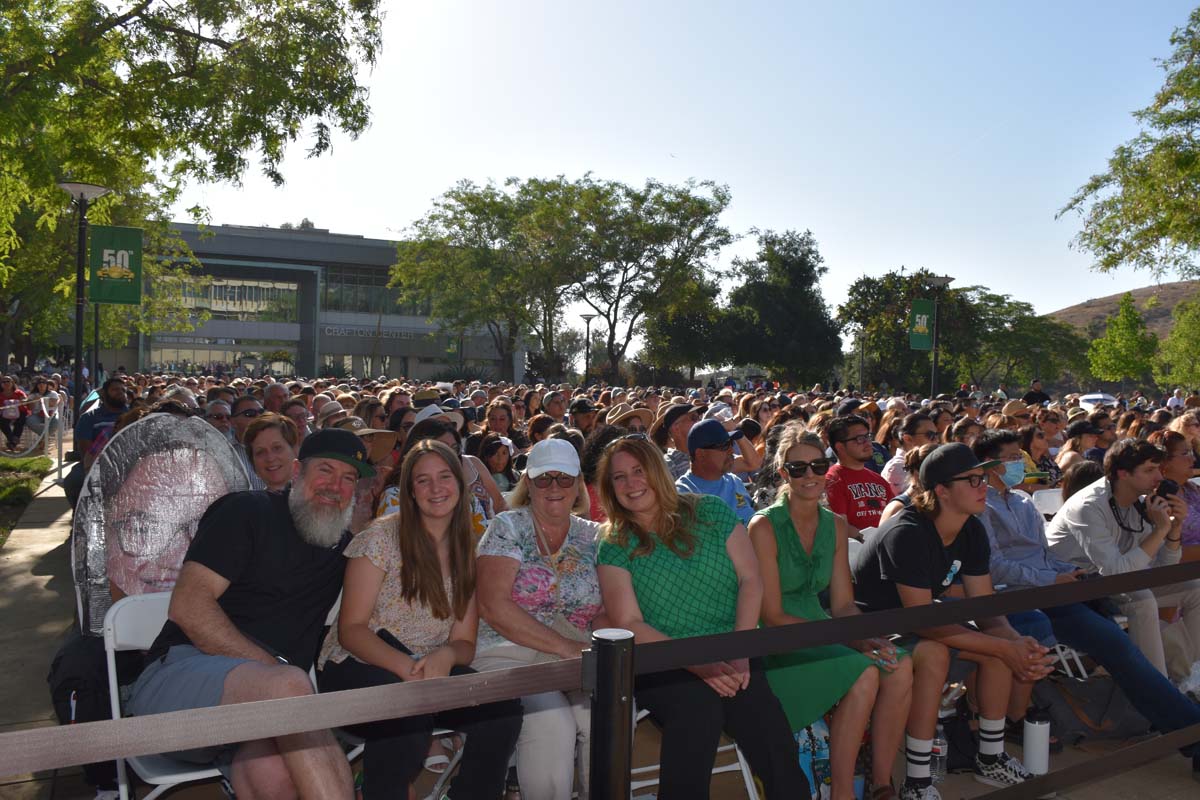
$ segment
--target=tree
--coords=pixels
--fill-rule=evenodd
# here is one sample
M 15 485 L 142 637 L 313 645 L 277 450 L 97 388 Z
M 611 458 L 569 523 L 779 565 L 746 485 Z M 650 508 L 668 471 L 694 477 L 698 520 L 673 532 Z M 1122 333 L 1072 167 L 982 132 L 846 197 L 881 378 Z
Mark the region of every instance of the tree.
M 1151 359 L 1155 355 L 1158 344 L 1157 335 L 1146 330 L 1145 322 L 1137 310 L 1131 293 L 1126 293 L 1122 298 L 1117 313 L 1109 318 L 1105 334 L 1091 343 L 1088 354 L 1091 371 L 1098 378 L 1109 381 L 1140 380 L 1151 372 Z
M 847 301 L 837 308 L 837 318 L 845 330 L 852 331 L 855 337 L 854 349 L 865 351 L 868 370 L 864 378 L 867 385 L 879 385 L 885 382 L 893 388 L 915 391 L 929 383 L 931 368 L 929 352 L 910 349 L 908 332 L 909 317 L 913 299 L 938 297 L 938 323 L 940 362 L 939 386 L 954 378 L 956 358 L 960 348 L 969 346 L 977 337 L 972 308 L 964 288 L 937 289 L 932 281 L 934 274 L 923 268 L 909 273 L 902 267 L 879 277 L 863 276 L 850 286 Z
M 952 342 L 953 362 L 960 381 L 983 386 L 996 382 L 1023 384 L 1040 377 L 1056 377 L 1065 373 L 1079 374 L 1086 371 L 1087 341 L 1070 326 L 1049 317 L 1038 316 L 1029 303 L 1016 300 L 1008 295 L 994 293 L 983 287 L 966 287 L 960 297 L 967 305 L 971 327 L 968 331 L 957 332 Z
M 754 259 L 735 259 L 732 268 L 742 283 L 731 292 L 727 317 L 727 342 L 730 358 L 734 363 L 759 364 L 770 369 L 773 375 L 792 383 L 826 382 L 841 357 L 841 345 L 838 328 L 821 294 L 819 280 L 827 271 L 811 231 L 758 232 L 758 251 Z
M 1178 304 L 1173 311 L 1174 320 L 1170 333 L 1160 342 L 1158 351 L 1153 361 L 1154 376 L 1161 386 L 1181 386 L 1200 387 L 1200 301 L 1193 301 Z
M 182 299 L 190 278 L 176 266 L 196 263 L 183 241 L 170 232 L 167 213 L 187 179 L 237 181 L 248 166 L 247 153 L 256 152 L 266 173 L 279 184 L 285 147 L 309 128 L 312 156 L 329 149 L 333 128 L 357 136 L 369 123 L 365 89 L 356 82 L 359 68 L 372 64 L 380 41 L 379 0 L 308 0 L 302 3 L 135 0 L 127 4 L 15 0 L 0 7 L 0 90 L 4 111 L 0 116 L 0 306 L 17 312 L 3 318 L 1 350 L 60 334 L 73 300 L 74 241 L 70 200 L 55 184 L 65 178 L 102 184 L 114 191 L 91 207 L 89 220 L 143 227 L 147 236 L 143 268 L 150 284 L 141 308 L 105 307 L 102 314 L 102 339 L 124 343 L 132 329 L 185 329 L 202 319 Z
M 1083 216 L 1083 226 L 1073 244 L 1095 256 L 1094 269 L 1108 271 L 1124 266 L 1148 270 L 1157 275 L 1173 271 L 1186 278 L 1200 274 L 1195 258 L 1200 250 L 1200 207 L 1194 202 L 1200 190 L 1200 9 L 1193 11 L 1184 27 L 1175 30 L 1170 40 L 1174 52 L 1162 64 L 1165 80 L 1151 104 L 1133 115 L 1144 128 L 1136 137 L 1115 149 L 1106 172 L 1091 177 L 1059 212 L 1075 211 Z
M 582 247 L 582 267 L 573 286 L 573 298 L 594 309 L 605 334 L 606 375 L 611 378 L 617 375 L 633 338 L 640 331 L 647 313 L 670 306 L 681 288 L 712 273 L 710 260 L 735 237 L 718 220 L 731 199 L 728 188 L 709 181 L 672 186 L 649 179 L 640 189 L 615 182 L 598 182 L 585 178 L 580 196 L 580 218 L 587 231 Z
M 487 331 L 502 363 L 501 378 L 513 381 L 512 359 L 519 341 L 533 325 L 527 279 L 530 264 L 522 259 L 515 244 L 516 206 L 512 197 L 491 184 L 481 187 L 465 179 L 435 201 L 433 209 L 414 225 L 414 241 L 400 243 L 390 285 L 400 288 L 399 304 L 428 304 L 442 331 L 457 336 L 479 329 Z
M 689 381 L 694 380 L 697 368 L 726 363 L 729 359 L 727 323 L 727 315 L 718 303 L 720 290 L 716 282 L 702 276 L 682 283 L 673 294 L 671 303 L 647 311 L 644 326 L 645 346 L 637 358 L 642 364 L 660 370 L 687 368 Z
M 129 158 L 171 177 L 237 181 L 248 167 L 247 153 L 257 152 L 264 173 L 281 184 L 280 166 L 287 145 L 309 130 L 311 156 L 328 151 L 334 127 L 356 136 L 370 121 L 365 88 L 357 83 L 359 69 L 373 65 L 382 35 L 378 0 L 310 0 L 300 3 L 247 0 L 231 3 L 202 0 L 134 0 L 118 11 L 115 4 L 15 0 L 0 11 L 0 93 L 6 109 L 0 117 L 0 258 L 17 245 L 12 223 L 22 204 L 49 223 L 67 204 L 53 184 L 70 170 L 76 180 L 94 180 L 109 158 Z

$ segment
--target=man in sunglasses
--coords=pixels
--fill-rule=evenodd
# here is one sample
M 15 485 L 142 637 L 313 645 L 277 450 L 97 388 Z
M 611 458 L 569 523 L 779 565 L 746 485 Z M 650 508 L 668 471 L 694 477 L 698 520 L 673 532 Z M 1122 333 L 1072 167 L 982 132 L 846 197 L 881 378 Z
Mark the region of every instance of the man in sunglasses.
M 264 412 L 263 408 L 258 399 L 251 395 L 243 395 L 236 399 L 232 406 L 231 421 L 234 437 L 233 445 L 246 468 L 252 490 L 266 490 L 266 484 L 256 473 L 248 454 L 242 443 L 247 427 Z
M 743 524 L 748 524 L 754 510 L 749 494 L 744 483 L 731 472 L 734 463 L 733 442 L 744 435 L 741 430 L 727 431 L 718 419 L 707 419 L 693 424 L 687 436 L 687 445 L 691 461 L 689 470 L 676 481 L 676 488 L 681 493 L 707 494 L 719 497 L 733 510 Z
M 890 484 L 879 475 L 865 466 L 874 454 L 868 423 L 864 418 L 856 415 L 834 417 L 827 429 L 828 440 L 838 462 L 830 467 L 827 462 L 819 466 L 814 462 L 814 469 L 828 470 L 826 481 L 826 493 L 830 510 L 845 517 L 856 530 L 879 527 L 882 510 L 894 496 Z
M 990 550 L 986 531 L 977 516 L 986 510 L 987 472 L 1000 462 L 980 462 L 966 445 L 954 443 L 940 446 L 923 461 L 918 477 L 923 490 L 914 493 L 912 506 L 888 520 L 876 534 L 869 537 L 852 564 L 856 601 L 868 611 L 928 605 L 959 582 L 968 598 L 994 593 L 989 571 Z M 1020 762 L 1004 753 L 1005 717 L 1014 681 L 1031 682 L 1050 674 L 1048 651 L 1032 638 L 1020 636 L 1003 617 L 976 620 L 977 628 L 958 623 L 915 631 L 900 642 L 912 654 L 914 674 L 912 704 L 906 728 L 907 777 L 899 797 L 903 800 L 937 800 L 940 796 L 931 784 L 929 766 L 942 690 L 954 657 L 973 663 L 977 669 L 977 698 L 979 705 L 979 749 L 975 765 L 976 781 L 997 787 L 1023 783 L 1030 775 Z
M 205 411 L 205 419 L 228 439 L 233 442 L 233 436 L 231 424 L 231 406 L 223 400 L 213 400 L 207 403 Z

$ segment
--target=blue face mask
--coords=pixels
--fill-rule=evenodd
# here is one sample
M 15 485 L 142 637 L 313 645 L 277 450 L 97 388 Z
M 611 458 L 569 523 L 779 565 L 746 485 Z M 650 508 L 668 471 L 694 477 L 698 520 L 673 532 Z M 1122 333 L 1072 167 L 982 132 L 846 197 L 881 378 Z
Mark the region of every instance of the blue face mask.
M 1006 487 L 1011 488 L 1023 482 L 1025 475 L 1025 465 L 1023 460 L 1017 461 L 1005 462 L 1002 480 Z

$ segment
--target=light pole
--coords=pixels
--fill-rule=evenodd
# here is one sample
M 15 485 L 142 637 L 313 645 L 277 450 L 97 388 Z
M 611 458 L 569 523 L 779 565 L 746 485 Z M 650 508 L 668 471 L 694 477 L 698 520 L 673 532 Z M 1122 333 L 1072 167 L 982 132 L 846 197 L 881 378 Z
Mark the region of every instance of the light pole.
M 583 372 L 582 384 L 586 389 L 590 363 L 590 322 L 598 315 L 594 314 L 582 314 L 581 317 L 585 323 L 585 360 Z
M 936 397 L 938 366 L 939 333 L 938 314 L 938 299 L 940 294 L 954 279 L 950 276 L 933 276 L 928 280 L 934 288 L 933 312 L 932 349 L 932 360 L 930 400 Z
M 69 181 L 62 181 L 56 185 L 68 192 L 77 204 L 78 222 L 78 237 L 76 267 L 74 390 L 74 409 L 76 417 L 80 414 L 83 397 L 83 359 L 85 315 L 85 266 L 87 246 L 87 213 L 89 202 L 107 194 L 110 190 L 105 187 L 93 184 Z

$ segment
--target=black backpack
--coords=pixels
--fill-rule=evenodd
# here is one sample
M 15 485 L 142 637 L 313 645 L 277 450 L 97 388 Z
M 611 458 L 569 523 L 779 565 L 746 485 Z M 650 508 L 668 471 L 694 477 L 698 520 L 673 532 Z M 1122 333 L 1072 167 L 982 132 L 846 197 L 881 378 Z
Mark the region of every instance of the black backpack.
M 47 678 L 54 710 L 60 724 L 100 721 L 111 719 L 107 666 L 103 638 L 83 635 L 73 629 L 67 640 L 55 655 Z M 83 765 L 84 778 L 94 788 L 115 789 L 117 785 L 116 767 L 114 761 Z M 142 665 L 142 653 L 135 651 L 117 652 L 116 659 L 119 685 L 125 685 L 136 680 Z

